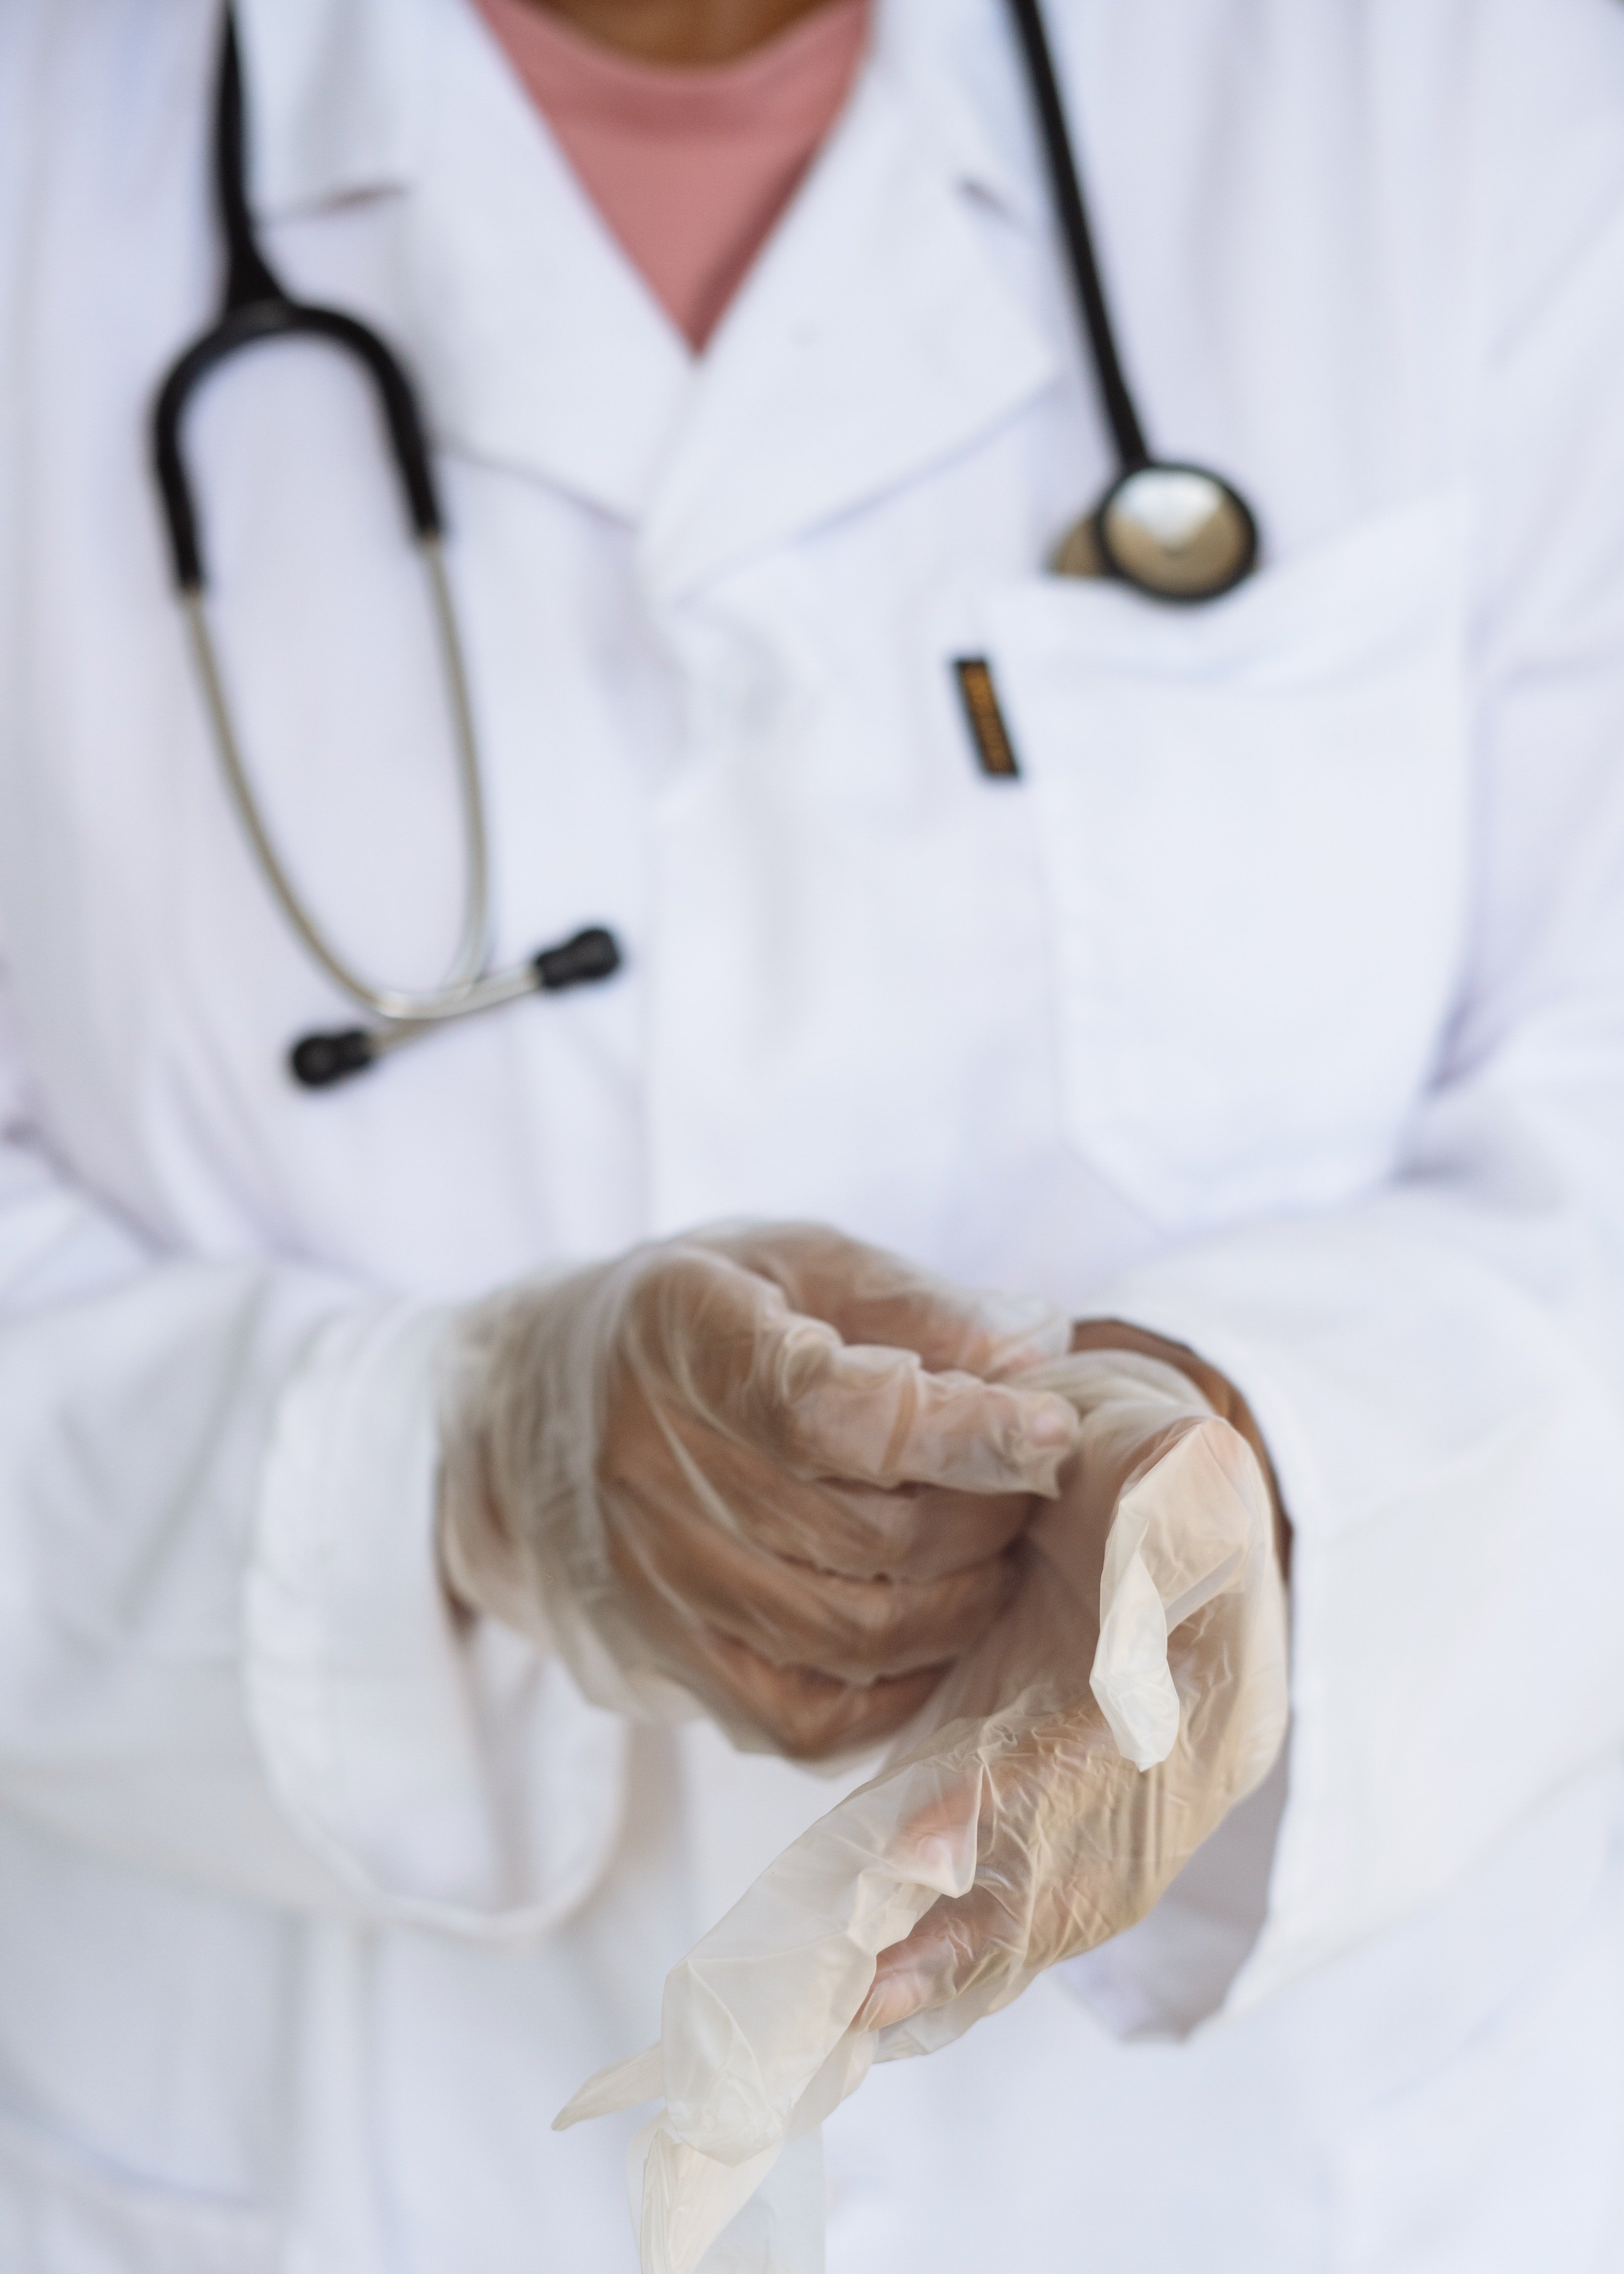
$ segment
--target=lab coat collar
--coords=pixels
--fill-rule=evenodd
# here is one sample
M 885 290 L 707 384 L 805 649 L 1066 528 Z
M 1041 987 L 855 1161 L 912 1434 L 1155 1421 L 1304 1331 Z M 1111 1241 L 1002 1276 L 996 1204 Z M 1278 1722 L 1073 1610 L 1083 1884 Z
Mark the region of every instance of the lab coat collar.
M 413 183 L 424 163 L 433 19 L 448 0 L 233 0 L 252 98 L 252 134 L 249 156 L 255 209 L 266 220 Z M 1031 128 L 1016 77 L 1003 0 L 876 0 L 875 60 L 896 83 L 914 89 L 917 114 L 949 170 L 962 183 L 1029 222 L 1042 205 L 1031 159 Z
M 429 154 L 411 192 L 402 244 L 414 316 L 413 345 L 440 445 L 466 460 L 537 476 L 629 525 L 643 523 L 695 385 L 696 366 L 686 343 L 618 245 L 467 0 L 431 0 L 438 122 Z
M 990 253 L 974 202 L 989 200 L 1019 224 L 1034 211 L 1030 147 L 999 0 L 880 0 L 873 55 L 848 112 L 702 362 L 695 363 L 607 231 L 464 0 L 237 0 L 251 94 L 252 192 L 267 220 L 394 189 L 410 193 L 402 235 L 417 317 L 405 346 L 421 370 L 437 440 L 453 452 L 550 480 L 638 529 L 650 579 L 669 596 L 691 588 L 752 550 L 788 539 L 928 469 L 1011 414 L 1052 377 L 1055 355 Z
M 674 596 L 756 550 L 806 533 L 926 472 L 1005 420 L 1053 379 L 1054 350 L 1001 270 L 966 192 L 920 127 L 909 86 L 891 53 L 877 53 L 839 127 L 714 339 L 644 527 L 644 557 L 654 587 Z
M 416 177 L 423 161 L 430 0 L 232 0 L 243 55 L 248 102 L 250 195 L 257 215 L 266 221 L 385 190 L 406 188 Z
M 903 96 L 922 140 L 936 150 L 943 171 L 962 189 L 980 196 L 1027 228 L 1047 230 L 1049 215 L 1030 101 L 1018 63 L 1006 0 L 876 0 L 873 56 L 876 64 Z

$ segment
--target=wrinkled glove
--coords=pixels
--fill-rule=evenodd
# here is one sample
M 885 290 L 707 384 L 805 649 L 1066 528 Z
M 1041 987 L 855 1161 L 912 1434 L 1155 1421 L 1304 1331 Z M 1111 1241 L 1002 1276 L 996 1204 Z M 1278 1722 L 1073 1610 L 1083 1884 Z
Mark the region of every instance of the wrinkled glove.
M 1071 1404 L 997 1380 L 1064 1348 L 1066 1323 L 1039 1304 L 966 1293 L 876 1251 L 813 1226 L 708 1232 L 647 1248 L 561 1282 L 514 1291 L 477 1307 L 466 1320 L 442 1430 L 441 1556 L 451 1593 L 467 1605 L 557 1643 L 589 1697 L 620 1711 L 675 1715 L 706 1706 L 741 1744 L 810 1758 L 855 1749 L 896 1732 L 920 1708 L 948 1666 L 981 1640 L 1008 1601 L 1019 1577 L 1012 1550 L 1077 1438 Z
M 586 2086 L 560 2123 L 664 2095 L 665 2112 L 642 2137 L 638 2197 L 644 2274 L 686 2274 L 766 2175 L 786 2140 L 807 2132 L 861 2082 L 870 2060 L 932 2051 L 1018 1996 L 1040 1970 L 1094 1946 L 1141 1918 L 1196 1847 L 1266 1774 L 1282 1743 L 1287 1715 L 1285 1615 L 1270 1495 L 1254 1453 L 1177 1371 L 1147 1357 L 1101 1352 L 1075 1357 L 1031 1379 L 1069 1396 L 1082 1427 L 1058 1502 L 1041 1511 L 1021 1550 L 1023 1583 L 1007 1615 L 943 1685 L 898 1760 L 796 1841 L 667 1980 L 660 2045 Z

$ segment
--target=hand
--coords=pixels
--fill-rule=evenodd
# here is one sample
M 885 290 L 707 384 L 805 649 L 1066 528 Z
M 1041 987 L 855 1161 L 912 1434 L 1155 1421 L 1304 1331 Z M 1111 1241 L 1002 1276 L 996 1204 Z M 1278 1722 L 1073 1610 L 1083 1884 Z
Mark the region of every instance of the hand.
M 907 1826 L 907 1838 L 934 1839 L 974 1818 L 976 1854 L 973 1886 L 935 1904 L 903 1941 L 883 1952 L 857 2027 L 891 2029 L 888 2053 L 930 2049 L 1012 1999 L 1039 1971 L 1096 1946 L 1142 1917 L 1198 1846 L 1268 1771 L 1282 1739 L 1287 1715 L 1283 1592 L 1275 1548 L 1274 1499 L 1252 1448 L 1192 1390 L 1187 1374 L 1141 1356 L 1098 1349 L 1040 1377 L 1051 1387 L 1069 1383 L 1084 1430 L 1061 1500 L 1038 1520 L 1025 1585 L 1001 1631 L 937 1699 L 932 1719 L 955 1724 L 914 1750 L 940 1780 L 941 1796 Z M 1093 1664 L 1088 1685 L 1065 1671 L 1067 1637 Z
M 470 1314 L 445 1430 L 441 1555 L 453 1593 L 472 1608 L 557 1638 L 590 1695 L 619 1707 L 676 1710 L 690 1698 L 706 1706 L 740 1741 L 808 1758 L 856 1748 L 893 1733 L 918 1712 L 948 1666 L 980 1641 L 1009 1600 L 1018 1577 L 1012 1549 L 1077 1437 L 1070 1404 L 996 1380 L 1064 1348 L 1068 1328 L 1038 1306 L 966 1294 L 874 1250 L 815 1227 L 710 1233 L 649 1248 L 565 1282 L 505 1294 Z
M 561 2126 L 663 2097 L 665 2110 L 644 2133 L 643 2263 L 688 2268 L 765 2174 L 784 2142 L 816 2124 L 861 2082 L 870 2059 L 931 2051 L 1016 1997 L 1041 1969 L 1094 1946 L 1141 1917 L 1197 1845 L 1269 1769 L 1288 1717 L 1284 1606 L 1267 1487 L 1252 1449 L 1177 1370 L 1139 1354 L 1085 1352 L 1028 1378 L 1068 1397 L 1081 1431 L 1057 1501 L 1041 1510 L 1019 1550 L 1023 1582 L 1011 1609 L 930 1700 L 929 1734 L 797 1840 L 666 1979 L 660 2044 L 590 2082 L 557 2120 Z

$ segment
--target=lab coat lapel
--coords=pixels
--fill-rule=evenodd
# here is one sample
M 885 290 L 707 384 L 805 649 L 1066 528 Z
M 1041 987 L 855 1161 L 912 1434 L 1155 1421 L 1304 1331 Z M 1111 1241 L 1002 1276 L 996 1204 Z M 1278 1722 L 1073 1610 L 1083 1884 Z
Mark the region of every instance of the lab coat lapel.
M 642 518 L 693 384 L 692 355 L 597 213 L 494 44 L 462 0 L 434 0 L 431 137 L 414 196 L 408 238 L 425 366 L 441 445 L 477 459 L 531 472 L 631 523 Z
M 238 0 L 249 93 L 253 202 L 264 220 L 341 207 L 356 199 L 396 196 L 409 349 L 439 448 L 536 475 L 630 523 L 641 518 L 692 383 L 693 359 L 603 222 L 468 0 Z
M 423 43 L 432 18 L 432 0 L 232 0 L 246 86 L 251 202 L 261 220 L 403 185 L 412 178 L 420 157 L 425 77 Z
M 928 132 L 919 112 L 923 97 L 898 56 L 882 49 L 869 67 L 847 113 L 701 363 L 689 406 L 644 531 L 645 561 L 654 586 L 671 598 L 752 552 L 791 539 L 925 472 L 1011 415 L 1053 379 L 1056 352 L 993 260 L 970 203 L 974 192 L 950 143 Z
M 546 479 L 643 531 L 645 564 L 655 588 L 675 595 L 759 548 L 787 541 L 925 471 L 1016 410 L 1055 375 L 1056 352 L 990 252 L 971 200 L 1007 189 L 978 117 L 984 91 L 961 83 L 989 41 L 985 0 L 885 0 L 876 49 L 850 108 L 705 356 L 696 362 L 601 220 L 467 0 L 241 0 L 258 139 L 255 193 L 272 214 L 394 189 L 403 198 L 401 236 L 411 312 L 410 344 L 440 448 Z

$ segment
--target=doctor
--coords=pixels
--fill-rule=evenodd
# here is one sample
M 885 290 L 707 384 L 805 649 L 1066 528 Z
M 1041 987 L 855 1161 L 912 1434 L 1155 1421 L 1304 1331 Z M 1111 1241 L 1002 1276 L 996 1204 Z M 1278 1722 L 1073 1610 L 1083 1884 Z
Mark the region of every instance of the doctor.
M 215 0 L 4 0 L 0 48 L 0 2265 L 35 2274 L 510 2274 L 627 2265 L 620 2133 L 547 2129 L 583 2074 L 648 2041 L 665 1969 L 842 1787 L 786 1759 L 883 1735 L 1002 1608 L 1006 1543 L 1053 1468 L 1055 1413 L 1009 1370 L 1045 1312 L 1171 1358 L 1267 1451 L 1291 1527 L 1293 1713 L 1287 1754 L 1136 1929 L 1058 1967 L 949 2051 L 879 2072 L 828 2129 L 831 2268 L 1588 2274 L 1620 2263 L 1624 2011 L 1617 1837 L 1624 1652 L 1624 16 L 1601 0 L 1051 0 L 1049 18 L 1124 365 L 1156 445 L 1243 485 L 1262 534 L 1257 573 L 1205 608 L 1045 567 L 1114 470 L 1008 11 L 996 0 L 686 8 L 459 0 L 239 0 L 252 218 L 288 289 L 365 318 L 410 363 L 425 403 L 487 799 L 497 963 L 602 925 L 624 950 L 613 979 L 453 1024 L 322 1094 L 288 1079 L 288 1041 L 355 1017 L 277 908 L 222 777 L 147 463 L 154 388 L 220 292 L 207 151 L 222 14 Z M 856 1341 L 915 1349 L 986 1460 L 838 1469 L 848 1513 L 906 1481 L 959 1544 L 906 1629 L 796 1604 L 791 1648 L 743 1583 L 715 1591 L 698 1719 L 613 1690 L 605 1623 L 471 1579 L 439 1506 L 481 1330 L 532 1287 L 724 1220 L 823 1222 L 853 1244 L 756 1272 Z M 322 344 L 282 343 L 219 372 L 188 427 L 221 664 L 265 824 L 342 957 L 408 989 L 440 979 L 464 916 L 459 799 L 440 646 L 365 388 Z M 688 164 L 618 207 L 614 136 Z M 696 165 L 735 224 L 651 225 Z M 876 1246 L 908 1261 L 868 1312 Z

